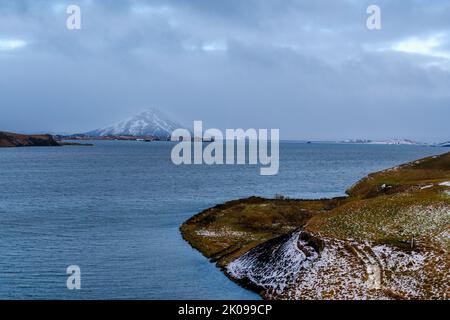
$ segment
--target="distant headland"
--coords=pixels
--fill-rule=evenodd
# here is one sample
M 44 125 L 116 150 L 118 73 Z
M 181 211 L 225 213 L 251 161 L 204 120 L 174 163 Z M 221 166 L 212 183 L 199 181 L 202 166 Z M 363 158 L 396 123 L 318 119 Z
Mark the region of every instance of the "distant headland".
M 53 136 L 49 134 L 42 134 L 30 135 L 7 132 L 0 131 L 0 148 L 19 147 L 49 147 L 72 146 L 92 146 L 92 144 L 83 144 L 71 142 L 67 142 L 59 141 Z

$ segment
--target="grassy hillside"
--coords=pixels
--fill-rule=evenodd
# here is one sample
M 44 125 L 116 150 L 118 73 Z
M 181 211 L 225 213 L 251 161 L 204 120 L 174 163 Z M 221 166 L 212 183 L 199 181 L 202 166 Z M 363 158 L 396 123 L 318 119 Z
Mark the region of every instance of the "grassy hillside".
M 423 159 L 384 171 L 372 174 L 362 180 L 348 190 L 349 202 L 327 214 L 320 214 L 314 217 L 308 224 L 307 230 L 341 238 L 353 238 L 361 241 L 366 240 L 401 245 L 414 239 L 418 241 L 429 241 L 439 239 L 438 235 L 446 231 L 450 223 L 448 212 L 450 205 L 450 153 Z
M 217 262 L 221 267 L 259 244 L 268 240 L 295 230 L 305 225 L 313 215 L 323 211 L 328 211 L 340 205 L 346 199 L 314 200 L 288 200 L 266 199 L 255 197 L 232 201 L 204 211 L 185 222 L 181 227 L 181 231 L 184 238 L 207 257 Z
M 448 298 L 449 287 L 450 213 L 450 152 L 442 155 L 430 157 L 369 175 L 350 188 L 346 198 L 315 200 L 272 200 L 255 198 L 233 201 L 202 212 L 184 223 L 181 228 L 184 238 L 207 257 L 217 262 L 231 278 L 259 289 L 263 297 L 271 299 L 312 299 L 329 298 L 333 299 L 408 298 Z

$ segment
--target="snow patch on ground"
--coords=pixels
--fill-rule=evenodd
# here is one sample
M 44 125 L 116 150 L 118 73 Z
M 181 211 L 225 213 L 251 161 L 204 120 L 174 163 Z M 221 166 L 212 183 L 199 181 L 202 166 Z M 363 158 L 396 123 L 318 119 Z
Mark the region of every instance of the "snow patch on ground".
M 220 229 L 222 230 L 200 230 L 196 231 L 196 234 L 200 236 L 207 237 L 219 238 L 224 237 L 243 237 L 247 235 L 247 233 L 238 231 L 234 231 L 225 229 Z
M 352 240 L 340 240 L 311 235 L 323 241 L 323 247 L 319 249 L 312 244 L 301 240 L 302 231 L 297 231 L 284 238 L 260 245 L 229 264 L 226 269 L 231 276 L 239 280 L 248 281 L 264 290 L 263 296 L 269 299 L 389 299 L 397 297 L 410 298 L 436 297 L 441 298 L 448 292 L 448 261 L 441 255 L 432 250 L 422 251 L 407 251 L 388 245 L 377 245 L 367 242 L 359 242 Z M 448 232 L 440 235 L 448 238 Z
M 258 247 L 232 262 L 226 268 L 227 272 L 233 277 L 237 279 L 246 279 L 254 284 L 277 294 L 281 294 L 287 287 L 295 282 L 298 274 L 301 269 L 309 267 L 311 262 L 317 258 L 317 254 L 311 252 L 306 254 L 298 248 L 297 243 L 299 236 L 299 232 L 295 232 L 286 240 L 272 248 L 270 253 L 266 257 L 265 246 Z

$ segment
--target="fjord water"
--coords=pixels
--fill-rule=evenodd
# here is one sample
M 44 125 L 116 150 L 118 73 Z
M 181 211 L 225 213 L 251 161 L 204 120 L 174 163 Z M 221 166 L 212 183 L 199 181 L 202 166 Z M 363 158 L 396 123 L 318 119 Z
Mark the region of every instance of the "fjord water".
M 0 149 L 0 299 L 256 299 L 258 295 L 241 288 L 229 280 L 205 258 L 182 240 L 178 229 L 182 222 L 201 210 L 228 200 L 254 195 L 273 197 L 276 193 L 297 198 L 319 198 L 345 195 L 344 190 L 366 174 L 426 156 L 442 153 L 447 149 L 415 146 L 399 146 L 281 143 L 280 156 L 280 173 L 276 176 L 260 176 L 258 166 L 174 166 L 170 159 L 171 143 L 164 143 L 118 142 L 95 142 L 95 147 L 27 148 Z M 81 269 L 81 290 L 69 291 L 66 286 L 66 267 L 77 264 Z

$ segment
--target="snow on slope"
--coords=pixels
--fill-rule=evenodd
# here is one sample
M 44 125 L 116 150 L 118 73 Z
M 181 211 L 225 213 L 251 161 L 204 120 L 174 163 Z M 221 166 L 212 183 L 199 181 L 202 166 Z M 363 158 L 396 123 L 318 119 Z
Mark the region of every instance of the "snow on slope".
M 121 136 L 119 135 L 128 136 L 154 136 L 164 138 L 168 137 L 175 129 L 182 128 L 181 125 L 171 120 L 164 114 L 160 111 L 156 109 L 149 109 L 117 124 L 106 128 L 94 130 L 86 133 L 86 135 L 93 136 Z
M 280 295 L 290 285 L 296 281 L 296 277 L 302 268 L 308 268 L 308 263 L 318 258 L 318 254 L 313 250 L 309 248 L 307 252 L 303 252 L 298 248 L 297 243 L 300 232 L 296 232 L 291 235 L 286 236 L 264 243 L 238 259 L 230 263 L 227 267 L 227 272 L 236 279 L 246 279 L 252 283 L 262 288 L 267 289 Z M 268 249 L 272 254 L 266 255 Z
M 448 142 L 444 142 L 437 145 L 437 146 L 444 147 L 450 147 L 450 141 L 446 141 Z
M 317 244 L 318 235 L 312 235 L 302 231 L 297 231 L 291 234 L 263 243 L 229 264 L 226 268 L 229 275 L 238 280 L 251 283 L 262 289 L 264 298 L 269 299 L 383 299 L 404 298 L 409 299 L 438 298 L 448 291 L 448 262 L 444 255 L 436 253 L 444 249 L 415 251 L 408 252 L 388 245 L 377 245 L 373 243 L 320 237 L 321 244 Z M 430 291 L 430 280 L 434 282 Z M 442 238 L 448 235 L 442 233 Z

